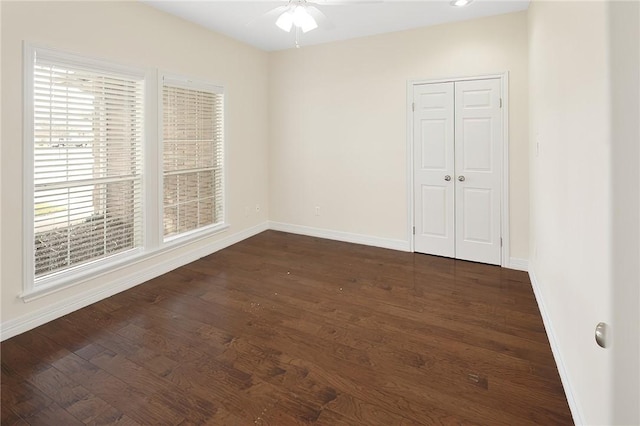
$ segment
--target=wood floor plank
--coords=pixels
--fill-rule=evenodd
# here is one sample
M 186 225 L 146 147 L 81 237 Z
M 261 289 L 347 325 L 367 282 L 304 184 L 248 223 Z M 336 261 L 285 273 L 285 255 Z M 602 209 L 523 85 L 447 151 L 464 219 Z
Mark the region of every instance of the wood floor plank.
M 135 389 L 96 366 L 74 354 L 69 355 L 57 361 L 54 366 L 73 380 L 87 388 L 96 395 L 123 412 L 129 417 L 141 424 L 176 424 L 184 420 L 178 413 L 164 406 L 154 399 L 156 395 L 156 389 L 149 389 L 142 391 Z
M 52 399 L 48 397 L 34 386 L 15 373 L 10 372 L 10 368 L 3 364 L 1 390 L 1 403 L 3 414 L 1 417 L 16 420 L 16 417 L 23 419 L 33 416 L 50 405 L 54 403 Z M 3 345 L 3 353 L 11 344 Z M 10 411 L 7 415 L 3 412 L 6 410 Z
M 37 374 L 30 379 L 31 383 L 45 394 L 53 399 L 58 406 L 63 408 L 76 418 L 84 423 L 92 423 L 107 424 L 112 423 L 124 417 L 123 413 L 111 406 L 101 399 L 97 397 L 83 387 L 75 383 L 55 368 L 54 367 Z
M 5 425 L 14 425 L 22 423 L 26 424 L 22 418 L 15 412 L 13 407 L 6 406 L 2 410 L 2 414 L 0 418 L 0 424 Z
M 272 231 L 268 231 L 2 343 L 2 424 L 27 424 L 308 425 L 496 425 L 573 424 L 527 274 L 487 265 L 363 246 Z
M 47 426 L 54 425 L 77 426 L 83 425 L 85 424 L 77 419 L 67 411 L 63 409 L 55 403 L 53 403 L 25 418 L 25 421 L 32 426 Z

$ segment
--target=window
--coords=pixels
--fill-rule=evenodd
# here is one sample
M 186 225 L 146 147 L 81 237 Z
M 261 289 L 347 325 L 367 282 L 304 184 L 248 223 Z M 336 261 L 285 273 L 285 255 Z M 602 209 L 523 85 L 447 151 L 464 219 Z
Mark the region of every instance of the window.
M 33 267 L 31 272 L 35 287 L 51 278 L 89 263 L 111 259 L 115 256 L 130 252 L 142 246 L 142 166 L 144 74 L 128 73 L 106 64 L 85 60 L 43 49 L 33 49 L 29 54 L 28 69 L 32 67 L 32 81 L 28 86 L 27 95 L 32 107 L 28 115 L 32 138 L 27 139 L 28 147 L 27 152 L 32 153 L 32 180 L 27 180 L 32 195 L 33 229 Z
M 144 71 L 39 47 L 25 45 L 25 161 L 24 165 L 25 257 L 24 300 L 32 299 L 61 287 L 89 280 L 97 275 L 161 253 L 178 246 L 229 228 L 224 222 L 224 88 L 175 77 L 163 76 L 155 70 Z M 158 128 L 158 139 L 145 139 L 145 128 L 152 137 Z
M 163 220 L 165 241 L 198 230 L 222 224 L 224 220 L 223 215 L 223 117 L 224 97 L 222 88 L 200 84 L 184 80 L 163 78 L 163 105 Z

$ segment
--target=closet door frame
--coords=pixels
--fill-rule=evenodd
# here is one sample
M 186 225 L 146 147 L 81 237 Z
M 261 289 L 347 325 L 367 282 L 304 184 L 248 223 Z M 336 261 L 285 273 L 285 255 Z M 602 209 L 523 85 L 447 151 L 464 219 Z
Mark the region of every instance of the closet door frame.
M 508 88 L 509 76 L 507 72 L 493 74 L 435 79 L 409 80 L 407 84 L 407 172 L 407 192 L 408 196 L 407 217 L 408 228 L 407 232 L 409 239 L 411 252 L 415 252 L 414 217 L 415 196 L 414 191 L 414 162 L 413 105 L 414 87 L 422 84 L 441 83 L 488 79 L 499 79 L 501 87 L 502 109 L 502 122 L 503 142 L 501 188 L 501 237 L 502 241 L 501 252 L 501 267 L 510 267 L 509 198 L 509 98 Z

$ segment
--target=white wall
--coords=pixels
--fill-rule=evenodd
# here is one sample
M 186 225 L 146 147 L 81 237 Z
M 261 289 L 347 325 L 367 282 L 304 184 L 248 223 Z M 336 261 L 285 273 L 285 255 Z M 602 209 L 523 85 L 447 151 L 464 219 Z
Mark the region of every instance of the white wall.
M 1 155 L 1 200 L 2 208 L 1 229 L 2 241 L 1 300 L 3 337 L 8 328 L 19 331 L 22 323 L 45 318 L 64 312 L 64 304 L 90 299 L 90 295 L 102 291 L 108 293 L 114 282 L 135 282 L 141 271 L 160 271 L 167 264 L 189 253 L 205 254 L 232 235 L 242 235 L 265 226 L 268 215 L 267 156 L 268 145 L 267 100 L 268 57 L 266 53 L 221 36 L 137 2 L 2 2 L 1 29 L 2 136 Z M 136 67 L 156 68 L 224 84 L 227 98 L 228 218 L 231 228 L 224 233 L 155 258 L 25 304 L 18 297 L 22 290 L 22 149 L 23 104 L 22 47 L 23 40 Z M 261 205 L 261 213 L 256 213 L 255 204 Z
M 591 425 L 638 424 L 638 342 L 640 338 L 638 317 L 638 172 L 638 5 L 602 2 L 540 2 L 531 3 L 529 11 L 530 85 L 530 222 L 530 270 L 576 422 Z M 611 325 L 608 349 L 599 348 L 594 342 L 594 328 L 600 320 Z
M 613 336 L 613 419 L 615 424 L 625 425 L 640 424 L 640 270 L 640 138 L 640 2 L 625 2 L 618 1 L 609 3 L 610 54 L 612 131 L 611 135 L 612 153 L 612 209 L 613 221 L 612 238 L 613 260 Z
M 392 241 L 408 241 L 406 140 L 407 134 L 406 85 L 408 80 L 478 75 L 510 71 L 510 185 L 511 257 L 528 259 L 528 85 L 526 13 L 522 12 L 464 22 L 277 52 L 270 54 L 269 104 L 270 122 L 270 217 L 272 221 L 376 237 Z M 320 206 L 320 216 L 315 215 L 315 206 Z
M 2 204 L 2 174 L 0 171 L 0 295 L 1 295 L 2 279 L 1 280 L 2 274 L 3 265 L 2 256 L 2 219 L 3 215 Z M 3 106 L 0 101 L 0 137 L 2 134 L 2 114 Z M 3 72 L 0 65 L 0 93 L 2 90 L 2 76 Z M 0 24 L 2 21 L 3 2 L 0 2 Z M 2 163 L 2 150 L 0 147 L 0 166 Z M 1 304 L 1 297 L 0 298 L 0 325 L 1 323 L 1 311 L 2 313 Z M 1 32 L 0 34 L 0 43 L 1 41 Z M 0 47 L 1 50 L 1 44 Z

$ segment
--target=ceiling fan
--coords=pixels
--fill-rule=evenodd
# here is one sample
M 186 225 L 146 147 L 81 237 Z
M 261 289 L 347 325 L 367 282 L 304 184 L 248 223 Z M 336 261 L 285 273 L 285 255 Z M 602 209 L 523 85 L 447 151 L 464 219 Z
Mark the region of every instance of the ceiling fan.
M 304 0 L 289 0 L 287 4 L 273 8 L 261 16 L 249 22 L 248 25 L 252 25 L 258 21 L 263 21 L 275 18 L 276 26 L 284 31 L 289 32 L 294 28 L 299 29 L 305 33 L 317 28 L 320 23 L 326 28 L 332 27 L 332 25 L 324 14 L 314 5 L 320 3 Z M 325 1 L 321 4 L 328 4 Z M 348 3 L 343 1 L 341 4 Z M 330 3 L 335 5 L 335 2 Z
M 335 27 L 322 11 L 315 6 L 320 5 L 325 6 L 332 5 L 348 5 L 368 3 L 378 3 L 382 0 L 319 0 L 315 1 L 307 0 L 288 0 L 288 3 L 270 10 L 261 16 L 248 23 L 247 25 L 252 25 L 258 21 L 270 20 L 274 20 L 277 27 L 286 32 L 291 32 L 292 28 L 296 35 L 296 47 L 299 47 L 298 41 L 299 31 L 306 33 L 319 27 L 320 26 L 324 29 L 331 29 Z

